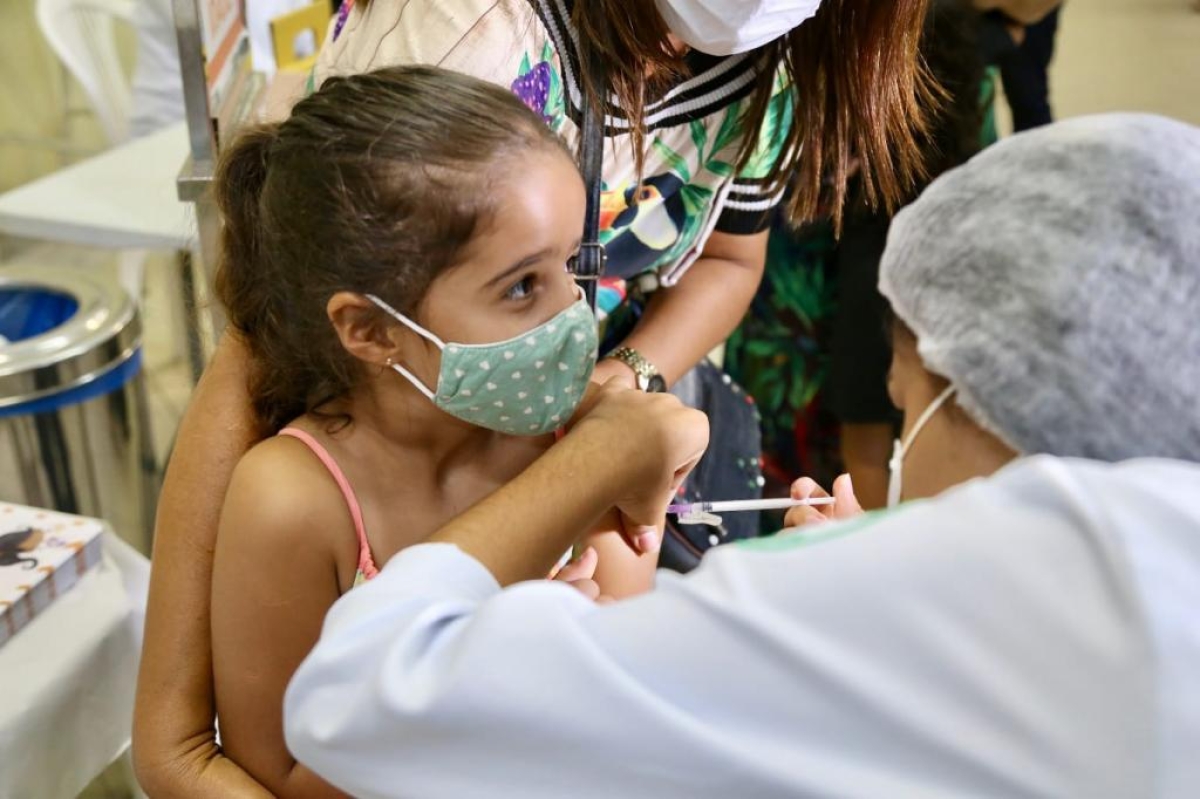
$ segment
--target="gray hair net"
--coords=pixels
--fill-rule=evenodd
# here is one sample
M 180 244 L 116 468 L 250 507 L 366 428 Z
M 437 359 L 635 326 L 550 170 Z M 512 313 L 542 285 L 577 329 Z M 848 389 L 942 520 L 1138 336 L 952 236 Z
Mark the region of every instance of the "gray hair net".
M 1200 128 L 1151 115 L 1113 114 L 1071 120 L 1012 137 L 982 152 L 967 164 L 942 176 L 894 220 L 881 266 L 880 287 L 899 318 L 917 335 L 919 354 L 926 368 L 957 387 L 957 402 L 972 419 L 1018 451 L 1114 461 L 1142 455 L 1200 461 Z

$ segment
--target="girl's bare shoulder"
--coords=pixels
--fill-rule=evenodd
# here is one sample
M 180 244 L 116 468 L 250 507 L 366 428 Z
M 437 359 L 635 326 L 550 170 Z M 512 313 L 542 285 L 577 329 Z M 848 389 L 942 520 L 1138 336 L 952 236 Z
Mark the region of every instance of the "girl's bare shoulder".
M 301 441 L 287 436 L 276 436 L 262 441 L 244 454 L 234 471 L 227 494 L 221 527 L 236 526 L 244 530 L 253 530 L 260 543 L 281 547 L 301 543 L 310 547 L 326 542 L 333 553 L 340 554 L 344 551 L 353 559 L 356 549 L 354 527 L 345 499 L 333 476 L 312 450 Z

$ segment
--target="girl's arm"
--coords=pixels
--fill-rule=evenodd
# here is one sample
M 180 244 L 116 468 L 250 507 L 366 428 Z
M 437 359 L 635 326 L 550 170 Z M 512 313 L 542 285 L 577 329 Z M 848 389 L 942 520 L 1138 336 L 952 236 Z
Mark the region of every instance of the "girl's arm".
M 597 566 L 593 578 L 599 587 L 601 594 L 616 599 L 622 599 L 648 592 L 654 585 L 654 577 L 658 562 L 658 553 L 638 553 L 632 549 L 620 531 L 620 515 L 614 508 L 597 524 L 595 530 L 580 542 L 577 551 L 583 551 L 590 546 L 596 550 L 598 557 Z
M 669 385 L 673 384 L 717 346 L 726 340 L 743 318 L 760 283 L 765 264 L 768 231 L 745 235 L 715 232 L 711 235 L 700 258 L 675 286 L 655 292 L 640 322 L 623 344 L 635 349 L 655 365 Z M 622 363 L 607 359 L 598 364 L 595 380 L 600 383 L 611 377 L 620 377 L 623 383 L 633 386 L 633 372 Z
M 214 562 L 212 590 L 213 664 L 223 747 L 228 756 L 278 797 L 342 796 L 338 791 L 295 762 L 286 747 L 283 735 L 283 696 L 288 680 L 319 637 L 324 615 L 340 595 L 340 585 L 350 583 L 349 564 L 340 582 L 337 562 L 356 564 L 357 542 L 342 496 L 318 462 L 308 456 L 302 445 L 289 439 L 271 439 L 248 453 L 234 472 L 222 515 Z
M 153 797 L 219 797 L 233 799 L 270 799 L 269 794 L 240 768 L 222 756 L 215 739 L 209 604 L 212 580 L 212 562 L 219 515 L 229 478 L 242 455 L 257 439 L 247 388 L 249 355 L 241 341 L 226 334 L 198 386 L 181 424 L 159 501 L 149 599 L 134 721 L 133 751 L 138 781 Z

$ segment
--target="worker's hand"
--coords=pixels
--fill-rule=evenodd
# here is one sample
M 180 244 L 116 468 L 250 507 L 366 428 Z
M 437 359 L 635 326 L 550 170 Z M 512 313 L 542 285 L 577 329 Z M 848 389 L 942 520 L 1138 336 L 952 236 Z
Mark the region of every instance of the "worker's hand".
M 833 486 L 834 505 L 802 506 L 791 509 L 784 518 L 786 527 L 798 527 L 851 518 L 860 515 L 863 511 L 854 493 L 853 485 L 849 474 L 843 474 L 836 479 Z M 794 482 L 791 487 L 791 498 L 796 499 L 825 498 L 831 496 L 813 480 L 805 477 Z
M 687 407 L 671 394 L 646 393 L 621 387 L 614 379 L 602 385 L 592 384 L 569 426 L 572 435 L 593 436 L 603 443 L 606 457 L 594 467 L 614 471 L 609 476 L 618 489 L 613 505 L 620 512 L 623 534 L 635 551 L 642 553 L 656 552 L 660 546 L 658 527 L 662 522 L 667 504 L 708 447 L 708 419 L 703 413 Z
M 600 587 L 594 578 L 598 563 L 598 554 L 594 548 L 589 546 L 578 556 L 566 564 L 555 573 L 551 575 L 550 579 L 565 583 L 576 589 L 590 600 L 603 604 L 611 602 L 612 598 L 601 594 Z

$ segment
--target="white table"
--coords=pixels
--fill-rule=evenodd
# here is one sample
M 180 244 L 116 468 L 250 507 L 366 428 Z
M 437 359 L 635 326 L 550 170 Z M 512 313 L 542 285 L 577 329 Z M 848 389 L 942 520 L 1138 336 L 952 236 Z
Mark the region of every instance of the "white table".
M 191 254 L 198 244 L 194 205 L 178 200 L 176 181 L 189 155 L 187 123 L 180 122 L 92 157 L 0 195 L 0 233 L 26 238 L 121 250 L 120 280 L 130 293 L 140 297 L 145 250 L 177 251 L 181 278 L 178 315 L 183 325 L 179 331 L 196 379 L 203 370 L 207 337 L 200 319 Z
M 0 798 L 72 799 L 129 749 L 134 695 L 150 563 L 126 544 L 106 532 L 104 560 L 0 648 L 0 673 L 4 686 L 0 696 Z
M 194 245 L 196 234 L 191 205 L 178 201 L 175 181 L 189 153 L 186 123 L 178 123 L 90 158 L 0 195 L 0 232 L 14 236 L 117 249 L 186 250 Z

